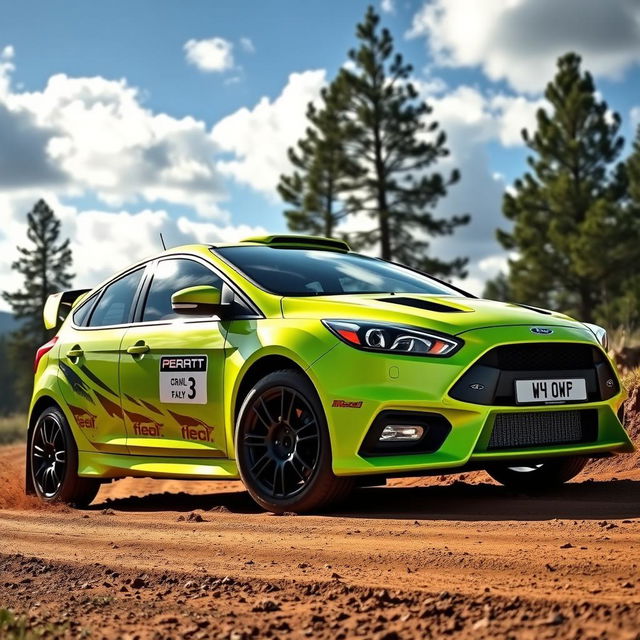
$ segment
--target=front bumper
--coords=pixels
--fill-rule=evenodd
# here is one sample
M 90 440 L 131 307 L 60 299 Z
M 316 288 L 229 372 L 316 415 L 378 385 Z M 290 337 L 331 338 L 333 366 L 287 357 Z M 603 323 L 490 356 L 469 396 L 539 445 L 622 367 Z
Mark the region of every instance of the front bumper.
M 531 340 L 528 327 L 505 327 L 474 330 L 464 334 L 465 346 L 451 358 L 439 359 L 362 352 L 340 343 L 312 365 L 308 372 L 316 385 L 326 412 L 332 447 L 334 473 L 341 476 L 392 473 L 423 472 L 500 461 L 535 459 L 558 456 L 579 455 L 594 456 L 602 454 L 632 452 L 634 448 L 616 414 L 626 396 L 622 390 L 607 400 L 574 404 L 539 406 L 487 406 L 456 400 L 449 395 L 451 389 L 470 367 L 488 351 L 499 345 L 541 342 Z M 490 450 L 489 443 L 496 417 L 502 413 L 521 413 L 585 410 L 597 411 L 597 435 L 592 441 L 502 450 Z M 376 417 L 383 411 L 415 411 L 439 414 L 450 423 L 451 429 L 439 448 L 431 453 L 408 453 L 393 455 L 362 455 L 362 445 Z M 556 328 L 552 341 L 545 335 L 545 342 L 578 342 L 595 345 L 588 333 L 574 327 Z

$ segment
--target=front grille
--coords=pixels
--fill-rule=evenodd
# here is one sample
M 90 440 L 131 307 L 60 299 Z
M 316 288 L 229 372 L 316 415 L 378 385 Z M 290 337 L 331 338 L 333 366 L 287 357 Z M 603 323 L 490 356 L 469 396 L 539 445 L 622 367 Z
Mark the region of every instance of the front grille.
M 518 449 L 539 446 L 549 446 L 593 441 L 597 439 L 597 410 L 575 410 L 567 411 L 504 413 L 496 416 L 488 446 L 488 450 L 504 449 Z
M 582 344 L 560 343 L 546 343 L 544 344 L 524 344 L 506 345 L 498 347 L 489 352 L 481 359 L 480 364 L 487 366 L 494 366 L 505 371 L 541 371 L 586 369 L 594 366 L 595 358 L 602 354 L 589 345 Z
M 595 346 L 579 343 L 545 342 L 502 345 L 491 349 L 469 368 L 452 388 L 449 395 L 456 399 L 474 404 L 500 406 L 516 406 L 515 385 L 516 380 L 539 379 L 562 379 L 581 378 L 585 380 L 587 391 L 587 402 L 594 402 L 608 399 L 620 391 L 615 374 L 610 363 L 603 352 Z

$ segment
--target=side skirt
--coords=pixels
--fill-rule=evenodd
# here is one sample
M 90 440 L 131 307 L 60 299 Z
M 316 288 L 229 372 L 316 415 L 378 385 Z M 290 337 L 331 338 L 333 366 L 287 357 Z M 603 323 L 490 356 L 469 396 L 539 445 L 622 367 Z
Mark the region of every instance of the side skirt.
M 103 478 L 142 477 L 188 479 L 218 479 L 233 480 L 240 478 L 235 460 L 220 459 L 159 457 L 155 456 L 139 456 L 98 452 L 78 451 L 78 475 L 82 477 Z

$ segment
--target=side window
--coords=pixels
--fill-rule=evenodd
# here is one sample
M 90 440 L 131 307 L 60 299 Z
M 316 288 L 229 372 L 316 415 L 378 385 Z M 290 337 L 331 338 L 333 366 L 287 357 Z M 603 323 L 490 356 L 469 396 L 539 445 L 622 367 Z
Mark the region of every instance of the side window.
M 92 298 L 81 305 L 73 314 L 73 321 L 76 326 L 81 327 L 86 326 L 89 316 L 94 305 L 96 300 L 96 296 L 93 296 Z
M 129 322 L 131 310 L 136 292 L 145 268 L 140 268 L 108 285 L 93 309 L 88 325 L 92 327 L 124 324 Z
M 175 292 L 188 287 L 202 285 L 214 286 L 222 290 L 223 280 L 208 268 L 198 262 L 187 259 L 166 259 L 159 262 L 156 268 L 146 301 L 143 313 L 142 321 L 145 322 L 172 319 L 179 316 L 171 308 L 171 297 Z

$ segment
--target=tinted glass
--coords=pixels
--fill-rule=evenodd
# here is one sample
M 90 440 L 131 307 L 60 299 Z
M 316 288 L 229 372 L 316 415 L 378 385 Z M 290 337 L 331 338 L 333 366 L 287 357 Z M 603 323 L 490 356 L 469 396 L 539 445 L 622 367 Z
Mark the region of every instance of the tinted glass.
M 73 321 L 76 326 L 86 326 L 87 321 L 89 317 L 91 311 L 95 302 L 95 297 L 90 300 L 81 306 L 74 312 L 73 317 Z
M 129 323 L 131 310 L 136 292 L 144 270 L 141 268 L 121 278 L 109 285 L 107 287 L 94 308 L 87 326 L 105 326 Z
M 197 262 L 186 259 L 168 259 L 158 263 L 146 301 L 142 320 L 143 322 L 172 319 L 179 316 L 171 308 L 171 296 L 176 292 L 184 288 L 201 285 L 214 286 L 222 290 L 222 280 L 207 267 Z
M 342 253 L 320 250 L 277 248 L 265 246 L 235 246 L 215 249 L 219 254 L 264 289 L 282 295 L 296 296 L 317 295 L 335 295 L 353 293 L 416 293 L 446 295 L 460 295 L 460 293 L 423 275 L 397 265 L 353 253 Z

